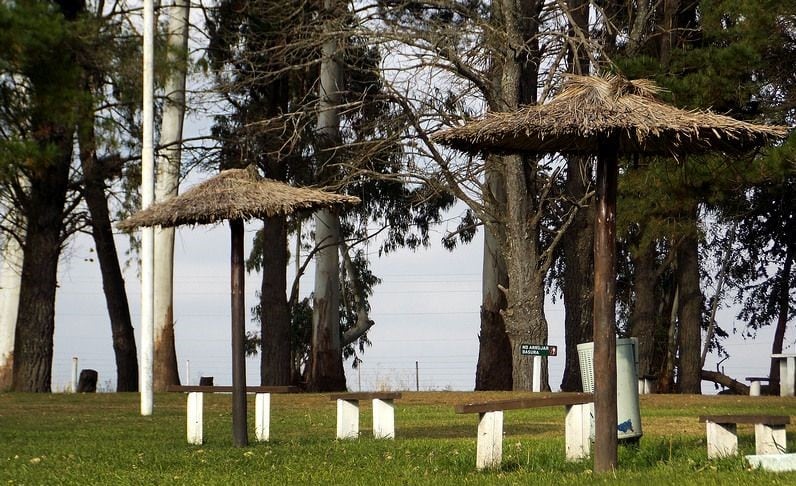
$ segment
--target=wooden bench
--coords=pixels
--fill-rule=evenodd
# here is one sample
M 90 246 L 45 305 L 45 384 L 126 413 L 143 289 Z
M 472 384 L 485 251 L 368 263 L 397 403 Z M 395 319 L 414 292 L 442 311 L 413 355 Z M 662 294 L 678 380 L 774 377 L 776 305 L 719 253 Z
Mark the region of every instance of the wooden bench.
M 232 393 L 233 386 L 184 386 L 168 385 L 167 392 L 175 392 L 188 393 L 187 404 L 187 440 L 189 444 L 201 445 L 203 441 L 203 393 Z M 294 393 L 299 391 L 299 387 L 289 386 L 252 386 L 246 388 L 246 393 L 256 393 L 255 406 L 255 440 L 260 441 L 268 441 L 270 437 L 270 393 Z
M 750 382 L 749 395 L 752 396 L 761 396 L 761 383 L 770 381 L 769 377 L 745 377 L 745 380 Z
M 372 400 L 373 428 L 373 434 L 374 438 L 394 439 L 395 435 L 394 414 L 394 400 L 401 398 L 401 392 L 350 392 L 330 394 L 330 400 L 337 400 L 337 430 L 336 435 L 337 439 L 350 439 L 359 437 L 359 400 Z
M 588 457 L 590 452 L 593 416 L 593 393 L 546 393 L 524 398 L 492 401 L 455 405 L 455 412 L 460 414 L 469 413 L 479 413 L 477 437 L 477 451 L 476 466 L 479 470 L 499 467 L 502 459 L 503 415 L 504 410 L 511 410 L 552 406 L 564 406 L 566 411 L 565 426 L 566 456 L 567 460 L 578 460 Z
M 704 415 L 699 417 L 700 422 L 706 422 L 707 450 L 708 459 L 736 455 L 738 455 L 737 424 L 754 424 L 756 455 L 781 454 L 786 453 L 786 425 L 790 423 L 790 416 L 766 415 Z

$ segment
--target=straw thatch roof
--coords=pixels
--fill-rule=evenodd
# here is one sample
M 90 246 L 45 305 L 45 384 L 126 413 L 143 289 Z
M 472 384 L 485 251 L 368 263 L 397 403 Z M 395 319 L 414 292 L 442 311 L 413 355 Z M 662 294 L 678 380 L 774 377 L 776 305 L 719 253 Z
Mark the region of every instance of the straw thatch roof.
M 595 153 L 604 137 L 619 136 L 619 153 L 646 153 L 671 155 L 712 150 L 729 153 L 741 152 L 787 135 L 787 127 L 756 125 L 706 111 L 686 111 L 661 102 L 656 96 L 661 90 L 650 80 L 629 81 L 619 76 L 573 76 L 568 78 L 561 92 L 547 104 L 527 106 L 514 112 L 488 114 L 485 118 L 433 134 L 433 140 L 470 153 L 486 152 L 567 153 Z
M 234 169 L 226 170 L 211 178 L 194 186 L 179 196 L 154 204 L 147 209 L 138 212 L 116 225 L 121 229 L 127 231 L 143 226 L 173 226 L 214 223 L 227 220 L 259 218 L 292 213 L 299 210 L 358 204 L 359 198 L 337 194 L 309 188 L 297 188 L 278 181 L 262 178 L 253 166 L 246 169 Z

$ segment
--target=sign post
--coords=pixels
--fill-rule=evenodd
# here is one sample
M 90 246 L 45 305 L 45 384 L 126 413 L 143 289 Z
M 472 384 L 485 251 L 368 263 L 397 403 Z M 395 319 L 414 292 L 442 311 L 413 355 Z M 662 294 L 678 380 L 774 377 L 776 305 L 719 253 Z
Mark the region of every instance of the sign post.
M 541 357 L 557 356 L 557 346 L 542 345 L 538 345 L 522 343 L 520 350 L 522 356 L 533 356 L 533 369 L 532 392 L 541 392 L 542 374 L 541 376 L 542 364 Z

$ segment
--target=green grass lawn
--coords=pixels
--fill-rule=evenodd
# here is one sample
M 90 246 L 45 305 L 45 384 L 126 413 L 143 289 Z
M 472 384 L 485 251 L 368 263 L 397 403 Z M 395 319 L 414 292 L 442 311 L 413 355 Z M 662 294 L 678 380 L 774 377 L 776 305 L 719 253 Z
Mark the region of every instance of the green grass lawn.
M 761 484 L 796 484 L 796 473 L 768 473 L 748 469 L 741 457 L 710 462 L 706 457 L 704 425 L 696 420 L 703 413 L 766 413 L 796 416 L 796 398 L 650 395 L 642 397 L 641 408 L 644 435 L 638 447 L 621 446 L 617 473 L 594 476 L 591 460 L 569 463 L 564 460 L 563 407 L 505 412 L 503 463 L 499 470 L 480 472 L 475 471 L 476 415 L 454 415 L 452 404 L 520 395 L 506 393 L 408 392 L 396 404 L 396 440 L 369 439 L 371 414 L 367 403 L 360 413 L 360 440 L 335 441 L 335 404 L 324 395 L 272 395 L 271 441 L 244 448 L 231 447 L 230 396 L 206 394 L 204 412 L 204 446 L 188 446 L 185 437 L 185 394 L 157 394 L 154 416 L 140 417 L 138 394 L 0 394 L 0 484 L 343 484 L 348 485 L 457 484 L 598 484 L 649 485 L 714 484 L 718 485 Z M 738 426 L 741 454 L 754 454 L 753 426 Z M 788 450 L 796 452 L 796 434 L 789 432 Z M 253 399 L 250 400 L 250 425 L 253 429 Z

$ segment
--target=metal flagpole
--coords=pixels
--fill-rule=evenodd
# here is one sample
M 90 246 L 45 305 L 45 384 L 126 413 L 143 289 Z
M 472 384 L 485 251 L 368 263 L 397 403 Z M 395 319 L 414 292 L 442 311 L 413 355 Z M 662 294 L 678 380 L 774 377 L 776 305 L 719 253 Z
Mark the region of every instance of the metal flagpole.
M 141 257 L 141 349 L 139 366 L 141 406 L 141 415 L 148 416 L 153 414 L 154 320 L 154 228 L 145 226 L 142 230 Z M 141 180 L 142 210 L 153 204 L 154 198 L 154 150 L 153 146 L 154 118 L 154 103 L 153 99 L 154 85 L 154 9 L 153 0 L 144 0 L 143 33 L 143 127 Z

